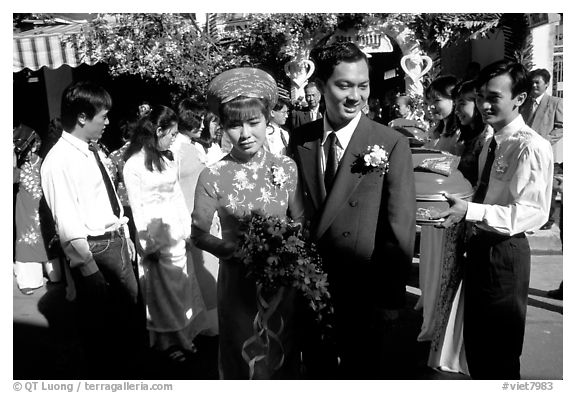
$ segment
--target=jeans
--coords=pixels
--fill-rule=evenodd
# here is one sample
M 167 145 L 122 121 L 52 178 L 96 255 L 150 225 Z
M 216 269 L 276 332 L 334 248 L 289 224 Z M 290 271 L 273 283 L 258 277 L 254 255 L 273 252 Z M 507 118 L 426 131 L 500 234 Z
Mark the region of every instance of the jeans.
M 137 332 L 137 325 L 140 320 L 137 305 L 138 287 L 130 259 L 126 239 L 123 234 L 114 233 L 107 239 L 88 239 L 89 246 L 98 267 L 105 280 L 105 284 L 101 282 L 97 285 L 87 277 L 83 277 L 80 272 L 73 269 L 72 273 L 76 286 L 78 295 L 77 299 L 80 333 L 83 339 L 87 366 L 85 377 L 94 378 L 111 378 L 118 377 L 117 373 L 126 372 L 126 367 L 133 363 L 132 357 L 136 355 L 139 345 Z

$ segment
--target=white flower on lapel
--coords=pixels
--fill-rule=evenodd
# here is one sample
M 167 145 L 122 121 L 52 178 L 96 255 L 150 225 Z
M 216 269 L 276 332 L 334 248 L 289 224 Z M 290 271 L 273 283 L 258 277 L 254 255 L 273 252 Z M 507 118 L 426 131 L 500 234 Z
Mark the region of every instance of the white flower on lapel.
M 368 172 L 375 170 L 379 171 L 382 175 L 388 172 L 389 168 L 389 158 L 388 153 L 382 146 L 378 145 L 374 145 L 372 146 L 368 146 L 366 150 L 360 155 L 363 167 L 363 172 L 367 173 Z
M 494 165 L 494 166 L 496 173 L 501 174 L 505 173 L 506 169 L 508 168 L 508 164 L 504 158 L 505 157 L 501 155 L 495 160 Z
M 272 184 L 276 187 L 281 188 L 282 188 L 288 179 L 288 177 L 283 167 L 280 167 L 275 165 L 271 167 Z

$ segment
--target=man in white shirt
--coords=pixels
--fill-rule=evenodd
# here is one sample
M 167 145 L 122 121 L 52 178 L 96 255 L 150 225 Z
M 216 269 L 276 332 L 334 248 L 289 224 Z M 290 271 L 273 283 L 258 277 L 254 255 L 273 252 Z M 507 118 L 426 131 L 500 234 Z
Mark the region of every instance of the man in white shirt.
M 530 273 L 530 248 L 524 232 L 538 229 L 547 220 L 552 189 L 553 163 L 552 149 L 549 142 L 525 124 L 518 110 L 526 99 L 530 86 L 526 71 L 521 64 L 505 61 L 499 61 L 488 66 L 481 71 L 476 82 L 476 104 L 485 122 L 494 128 L 494 136 L 490 143 L 485 144 L 479 158 L 479 182 L 472 203 L 446 194 L 450 208 L 434 218 L 446 218 L 439 226 L 448 227 L 464 219 L 474 224 L 472 234 L 466 249 L 467 255 L 464 282 L 465 313 L 464 318 L 464 346 L 471 376 L 476 379 L 520 379 L 520 359 L 523 343 Z
M 61 119 L 64 130 L 61 137 L 47 155 L 41 169 L 41 179 L 43 191 L 54 219 L 62 247 L 69 262 L 68 268 L 75 284 L 79 314 L 80 332 L 84 340 L 87 361 L 86 376 L 110 378 L 128 365 L 122 363 L 123 355 L 135 349 L 137 332 L 133 325 L 139 320 L 137 316 L 137 284 L 131 261 L 136 257 L 134 246 L 128 235 L 127 220 L 108 173 L 101 161 L 104 156 L 94 146 L 109 123 L 107 114 L 112 104 L 110 95 L 101 87 L 85 82 L 80 82 L 67 87 L 62 96 Z M 126 347 L 126 353 L 117 349 Z

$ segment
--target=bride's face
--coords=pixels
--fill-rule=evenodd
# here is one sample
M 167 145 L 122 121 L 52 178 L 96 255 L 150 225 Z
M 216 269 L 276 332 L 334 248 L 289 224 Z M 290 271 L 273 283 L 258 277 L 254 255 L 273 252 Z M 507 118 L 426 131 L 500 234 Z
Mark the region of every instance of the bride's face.
M 248 159 L 260 150 L 266 139 L 266 119 L 263 113 L 260 114 L 246 120 L 230 124 L 225 130 L 229 137 L 233 145 L 233 153 L 236 157 Z

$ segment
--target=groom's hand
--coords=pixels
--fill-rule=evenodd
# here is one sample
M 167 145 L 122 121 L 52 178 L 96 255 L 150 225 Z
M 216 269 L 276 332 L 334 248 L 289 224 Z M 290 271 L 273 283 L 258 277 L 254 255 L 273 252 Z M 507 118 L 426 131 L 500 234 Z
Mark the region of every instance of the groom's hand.
M 232 258 L 235 254 L 236 247 L 236 243 L 229 241 L 222 241 L 218 257 L 223 260 L 227 260 Z

